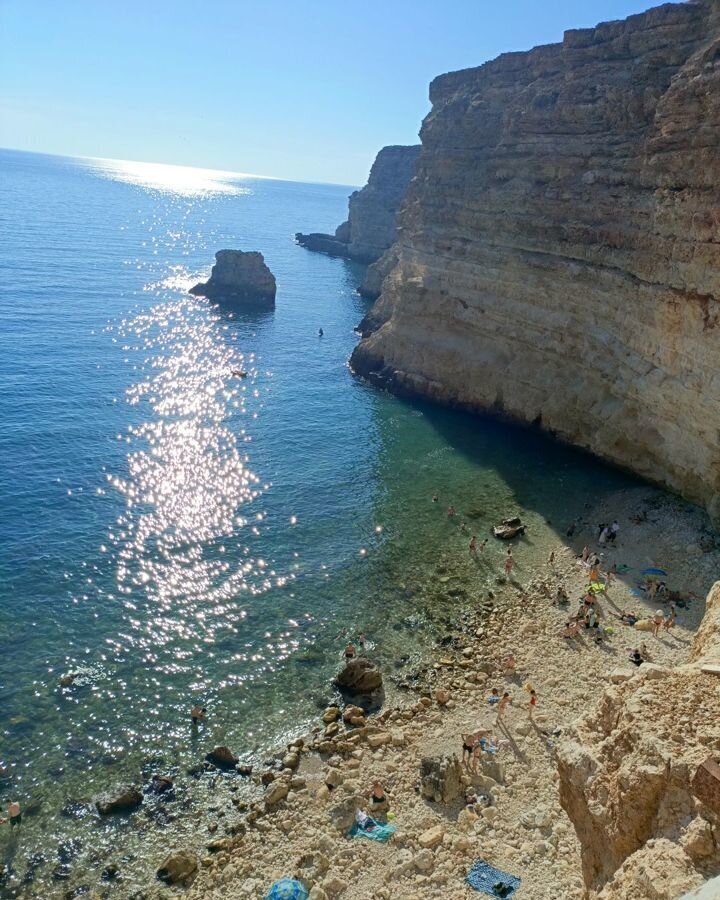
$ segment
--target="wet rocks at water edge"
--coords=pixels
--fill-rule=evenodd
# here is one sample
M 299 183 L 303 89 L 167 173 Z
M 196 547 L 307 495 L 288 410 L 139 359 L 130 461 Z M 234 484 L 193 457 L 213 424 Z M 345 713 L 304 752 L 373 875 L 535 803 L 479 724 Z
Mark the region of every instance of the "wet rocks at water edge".
M 143 802 L 143 796 L 140 790 L 132 785 L 121 789 L 114 793 L 101 796 L 96 801 L 96 808 L 101 815 L 106 815 L 130 812 L 138 808 Z
M 383 684 L 382 674 L 368 658 L 360 657 L 347 662 L 336 678 L 335 683 L 343 691 L 352 695 L 371 694 L 381 689 Z
M 235 768 L 239 761 L 232 751 L 227 746 L 218 746 L 208 753 L 206 757 L 207 761 L 220 768 L 229 769 Z
M 198 871 L 199 865 L 197 856 L 193 853 L 188 851 L 177 851 L 169 854 L 158 869 L 157 874 L 158 879 L 170 885 L 188 885 L 194 878 Z
M 276 279 L 266 264 L 262 253 L 255 251 L 247 251 L 224 249 L 215 254 L 216 261 L 208 281 L 203 283 L 199 283 L 190 289 L 190 294 L 206 297 L 211 300 L 236 302 L 243 306 L 254 308 L 275 309 Z

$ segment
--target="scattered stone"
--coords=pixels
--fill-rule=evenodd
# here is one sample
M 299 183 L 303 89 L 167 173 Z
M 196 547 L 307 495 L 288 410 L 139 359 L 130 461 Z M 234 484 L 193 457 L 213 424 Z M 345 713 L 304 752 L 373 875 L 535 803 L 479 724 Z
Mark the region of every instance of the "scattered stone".
M 188 885 L 195 876 L 199 867 L 197 855 L 189 851 L 180 851 L 169 854 L 157 870 L 157 879 L 171 885 Z
M 237 758 L 227 746 L 217 746 L 206 755 L 207 761 L 220 768 L 228 769 L 235 768 L 239 761 L 238 756 Z
M 438 757 L 424 757 L 421 761 L 421 790 L 422 796 L 435 802 L 452 803 L 463 794 L 461 779 L 462 773 L 459 761 L 455 755 Z
M 418 838 L 418 842 L 423 849 L 432 849 L 438 846 L 442 843 L 444 835 L 444 828 L 440 825 L 436 825 L 422 833 Z
M 335 683 L 342 690 L 349 694 L 362 695 L 372 694 L 383 686 L 382 674 L 366 656 L 349 660 L 336 678 Z
M 135 787 L 127 787 L 120 790 L 115 795 L 105 795 L 99 798 L 96 802 L 96 808 L 101 815 L 129 812 L 139 807 L 143 802 L 143 796 L 140 790 Z

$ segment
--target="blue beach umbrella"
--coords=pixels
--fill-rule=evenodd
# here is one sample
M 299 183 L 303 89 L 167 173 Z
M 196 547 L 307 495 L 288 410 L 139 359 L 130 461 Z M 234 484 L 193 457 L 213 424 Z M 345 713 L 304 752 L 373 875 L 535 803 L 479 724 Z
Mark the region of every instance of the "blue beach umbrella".
M 308 900 L 308 892 L 302 883 L 296 880 L 284 878 L 275 882 L 266 895 L 265 900 Z
M 643 570 L 641 574 L 646 577 L 650 576 L 663 577 L 667 577 L 667 573 L 664 569 L 658 568 L 650 567 Z

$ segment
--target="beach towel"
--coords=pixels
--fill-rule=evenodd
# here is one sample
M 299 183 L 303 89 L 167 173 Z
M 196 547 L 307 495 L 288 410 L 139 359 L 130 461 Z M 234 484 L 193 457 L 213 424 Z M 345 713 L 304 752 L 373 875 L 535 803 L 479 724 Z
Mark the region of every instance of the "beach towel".
M 466 878 L 467 883 L 476 890 L 493 897 L 511 898 L 520 885 L 521 879 L 500 870 L 479 859 L 471 868 Z M 510 886 L 506 893 L 498 893 L 494 886 L 500 883 Z
M 378 823 L 372 820 L 364 827 L 361 827 L 358 822 L 354 823 L 348 834 L 349 838 L 364 837 L 373 841 L 383 843 L 387 842 L 392 835 L 396 830 L 396 826 L 389 824 L 385 825 Z
M 308 892 L 304 885 L 298 881 L 291 879 L 283 878 L 274 883 L 266 895 L 265 900 L 307 900 L 308 896 Z

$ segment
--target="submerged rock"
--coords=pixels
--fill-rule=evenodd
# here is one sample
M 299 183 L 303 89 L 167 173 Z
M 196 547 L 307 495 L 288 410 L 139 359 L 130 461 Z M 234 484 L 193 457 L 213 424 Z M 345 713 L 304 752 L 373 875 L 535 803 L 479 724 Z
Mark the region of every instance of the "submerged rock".
M 105 795 L 99 798 L 96 802 L 96 807 L 101 815 L 106 815 L 131 811 L 139 807 L 143 801 L 143 796 L 140 790 L 135 787 L 126 787 L 111 795 Z
M 262 253 L 255 251 L 245 251 L 225 249 L 215 253 L 216 262 L 213 267 L 208 281 L 196 285 L 190 289 L 189 293 L 215 300 L 226 300 L 235 301 L 252 307 L 275 308 L 276 286 L 275 278 L 265 262 Z

